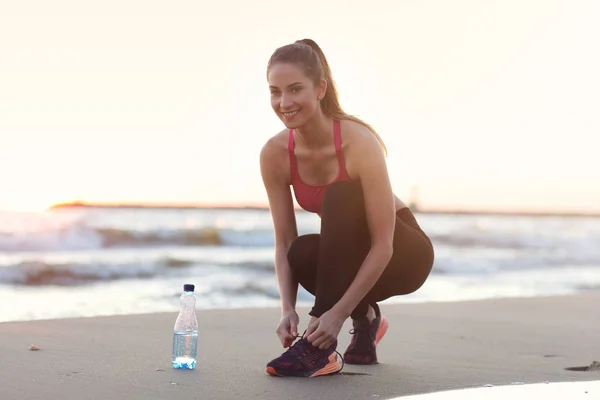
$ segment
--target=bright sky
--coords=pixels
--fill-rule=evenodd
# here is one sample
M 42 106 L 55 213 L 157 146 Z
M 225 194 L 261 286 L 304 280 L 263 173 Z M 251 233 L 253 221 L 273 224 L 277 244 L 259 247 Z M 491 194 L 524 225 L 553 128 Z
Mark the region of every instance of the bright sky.
M 600 51 L 600 2 L 595 0 L 411 1 L 307 0 L 299 2 L 227 0 L 219 2 L 115 0 L 92 3 L 73 0 L 4 2 L 0 7 L 0 209 L 38 210 L 56 202 L 79 200 L 94 202 L 263 203 L 266 199 L 257 162 L 261 146 L 283 126 L 271 110 L 265 74 L 266 61 L 276 47 L 306 37 L 316 40 L 328 56 L 346 111 L 364 118 L 379 130 L 389 149 L 388 165 L 395 193 L 408 202 L 411 186 L 417 185 L 422 207 L 578 211 L 600 211 L 600 162 L 598 158 L 600 126 Z

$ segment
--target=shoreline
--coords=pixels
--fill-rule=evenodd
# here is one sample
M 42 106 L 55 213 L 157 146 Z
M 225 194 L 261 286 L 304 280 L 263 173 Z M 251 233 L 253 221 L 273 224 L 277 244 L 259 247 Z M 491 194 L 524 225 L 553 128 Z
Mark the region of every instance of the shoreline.
M 380 307 L 391 307 L 421 305 L 440 305 L 455 304 L 458 306 L 462 304 L 511 300 L 520 301 L 524 301 L 535 299 L 547 300 L 561 298 L 566 298 L 589 294 L 600 296 L 600 289 L 592 289 L 569 293 L 534 295 L 522 295 L 500 296 L 461 299 L 453 300 L 436 300 L 416 299 L 405 301 L 392 298 L 379 303 Z M 166 309 L 153 311 L 127 312 L 117 313 L 101 313 L 86 315 L 81 315 L 27 319 L 0 320 L 0 324 L 21 323 L 25 323 L 43 321 L 61 321 L 77 319 L 102 318 L 137 316 L 148 316 L 169 313 L 178 312 L 178 305 L 170 309 Z M 241 306 L 232 306 L 196 307 L 196 313 L 215 312 L 242 311 L 249 312 L 259 312 L 269 310 L 279 310 L 280 306 L 278 302 L 271 305 Z M 310 309 L 312 302 L 298 302 L 297 309 Z
M 600 358 L 600 316 L 597 312 L 600 293 L 518 299 L 496 299 L 447 303 L 391 304 L 381 308 L 390 322 L 388 333 L 378 346 L 379 364 L 370 366 L 345 365 L 340 374 L 313 379 L 275 378 L 265 374 L 265 363 L 283 352 L 274 331 L 280 313 L 275 309 L 253 310 L 212 310 L 197 314 L 200 325 L 198 367 L 192 371 L 173 370 L 170 366 L 173 324 L 178 312 L 167 312 L 137 315 L 0 323 L 0 367 L 4 377 L 3 396 L 7 398 L 81 399 L 114 398 L 144 399 L 193 398 L 201 394 L 202 399 L 262 399 L 279 398 L 282 391 L 290 398 L 318 397 L 332 399 L 384 399 L 456 389 L 528 383 L 594 381 L 600 378 L 599 371 L 579 371 L 573 368 L 588 366 Z M 350 340 L 350 324 L 347 320 L 340 332 L 338 351 L 343 353 Z M 301 331 L 306 325 L 308 308 L 299 308 Z M 40 351 L 29 351 L 30 345 L 35 345 Z

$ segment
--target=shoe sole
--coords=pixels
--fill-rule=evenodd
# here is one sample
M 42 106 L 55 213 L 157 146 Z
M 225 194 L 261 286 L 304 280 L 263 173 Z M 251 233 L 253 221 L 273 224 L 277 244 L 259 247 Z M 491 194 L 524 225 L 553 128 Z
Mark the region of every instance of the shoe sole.
M 328 364 L 318 370 L 306 375 L 300 376 L 299 377 L 305 377 L 312 378 L 320 376 L 332 375 L 337 373 L 342 370 L 342 364 L 340 363 L 338 355 L 334 352 L 329 356 L 329 360 Z M 270 366 L 266 368 L 266 373 L 272 376 L 283 377 L 288 377 L 288 375 L 283 375 L 278 373 L 274 368 Z M 297 375 L 289 375 L 293 377 L 298 377 Z
M 388 329 L 389 324 L 387 318 L 383 317 L 382 315 L 380 325 L 377 332 L 376 337 L 376 345 L 379 343 L 387 331 Z

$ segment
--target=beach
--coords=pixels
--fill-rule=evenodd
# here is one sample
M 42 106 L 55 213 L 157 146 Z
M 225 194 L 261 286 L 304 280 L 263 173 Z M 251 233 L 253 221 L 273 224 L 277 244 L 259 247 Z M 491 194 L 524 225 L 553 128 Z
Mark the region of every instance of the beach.
M 177 314 L 172 312 L 146 314 L 0 323 L 0 369 L 2 373 L 2 399 L 158 399 L 299 399 L 312 398 L 335 399 L 385 399 L 443 390 L 498 385 L 549 382 L 600 380 L 600 371 L 572 371 L 567 368 L 588 366 L 600 358 L 600 315 L 598 308 L 600 293 L 591 291 L 577 295 L 384 305 L 381 310 L 390 320 L 389 331 L 378 347 L 379 364 L 372 366 L 345 365 L 340 374 L 312 379 L 270 377 L 265 372 L 266 362 L 283 352 L 274 331 L 279 315 L 277 308 L 213 310 L 196 310 L 200 326 L 198 368 L 192 371 L 173 370 L 170 364 L 172 329 Z M 338 351 L 343 352 L 349 340 L 350 321 L 341 330 Z M 299 309 L 301 328 L 306 326 L 308 308 Z M 34 345 L 40 350 L 30 351 L 30 345 Z
M 274 332 L 279 318 L 279 298 L 274 270 L 272 222 L 268 210 L 248 209 L 176 209 L 81 208 L 54 210 L 43 214 L 0 213 L 0 345 L 1 399 L 197 399 L 388 399 L 459 389 L 550 382 L 600 381 L 600 371 L 580 371 L 600 359 L 600 318 L 597 310 L 600 296 L 599 218 L 582 216 L 466 215 L 416 213 L 417 220 L 435 245 L 436 257 L 431 276 L 417 292 L 379 303 L 391 326 L 378 349 L 380 364 L 373 366 L 345 366 L 339 375 L 308 380 L 270 377 L 265 371 L 266 363 L 284 352 Z M 200 327 L 198 368 L 193 371 L 174 370 L 171 366 L 172 333 L 184 282 L 196 284 L 197 312 Z M 300 210 L 296 215 L 300 234 L 318 232 L 319 219 Z M 300 287 L 297 300 L 303 330 L 313 296 Z M 348 320 L 340 333 L 338 351 L 343 353 L 350 340 Z

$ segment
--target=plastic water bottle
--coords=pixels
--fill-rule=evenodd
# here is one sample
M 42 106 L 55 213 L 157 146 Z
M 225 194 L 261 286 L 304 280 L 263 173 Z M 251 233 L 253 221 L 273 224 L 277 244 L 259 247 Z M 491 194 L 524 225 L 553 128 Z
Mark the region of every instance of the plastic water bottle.
M 196 298 L 194 292 L 195 286 L 192 284 L 185 284 L 183 288 L 183 292 L 180 298 L 180 311 L 174 326 L 172 357 L 172 367 L 178 369 L 194 369 L 196 365 L 197 353 L 198 329 L 198 324 L 195 311 Z

